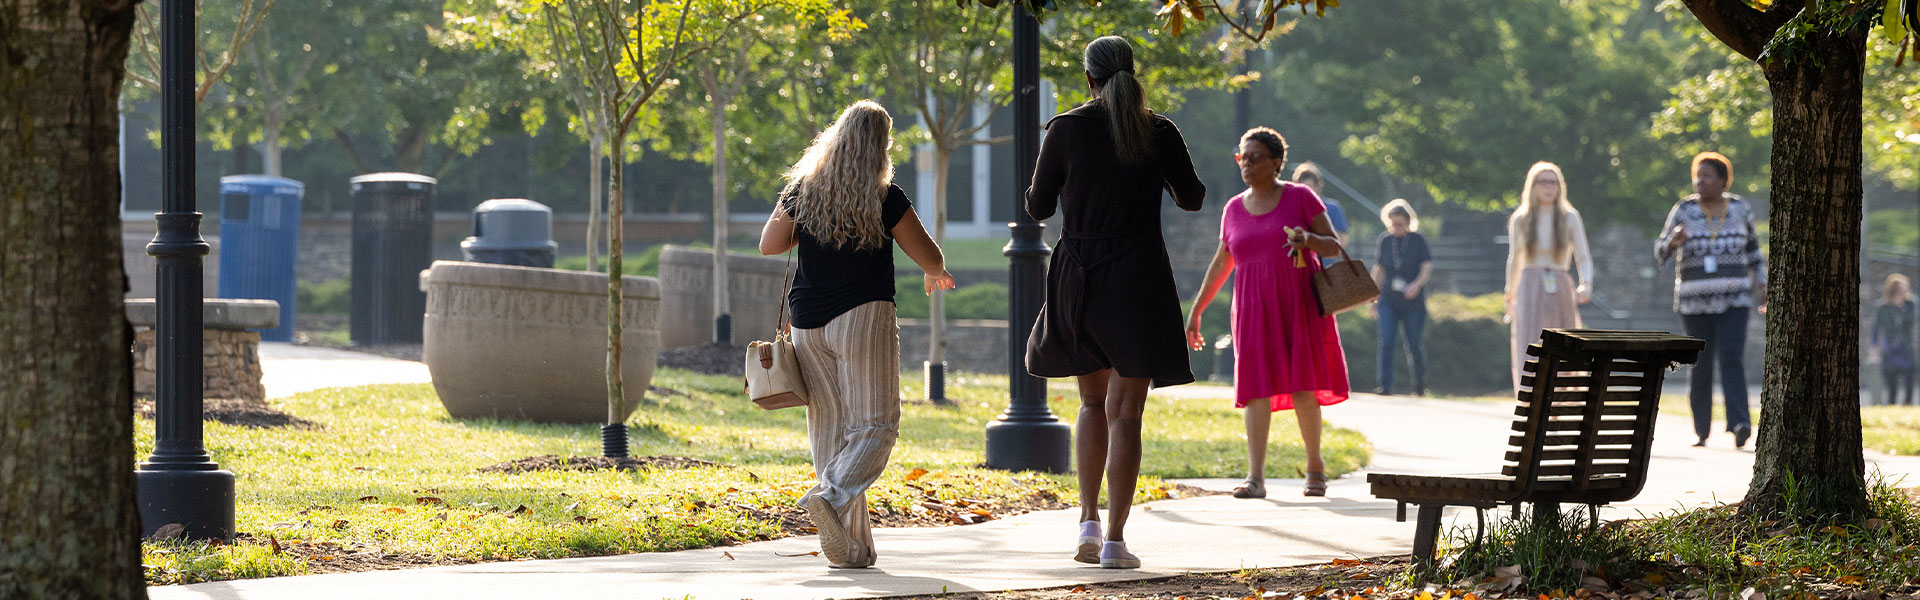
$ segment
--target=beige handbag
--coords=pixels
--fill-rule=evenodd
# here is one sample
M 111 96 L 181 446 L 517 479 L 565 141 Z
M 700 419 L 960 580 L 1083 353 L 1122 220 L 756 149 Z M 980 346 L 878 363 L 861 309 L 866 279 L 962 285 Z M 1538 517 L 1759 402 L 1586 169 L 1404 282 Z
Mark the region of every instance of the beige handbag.
M 759 408 L 769 410 L 808 405 L 808 392 L 791 338 L 787 318 L 787 292 L 791 284 L 791 256 L 789 256 L 786 284 L 783 288 L 778 325 L 773 341 L 754 341 L 749 344 L 745 353 L 744 374 L 746 393 Z
M 1322 316 L 1330 316 L 1360 306 L 1379 296 L 1379 289 L 1362 262 L 1348 256 L 1343 245 L 1341 249 L 1341 260 L 1312 275 L 1313 288 Z

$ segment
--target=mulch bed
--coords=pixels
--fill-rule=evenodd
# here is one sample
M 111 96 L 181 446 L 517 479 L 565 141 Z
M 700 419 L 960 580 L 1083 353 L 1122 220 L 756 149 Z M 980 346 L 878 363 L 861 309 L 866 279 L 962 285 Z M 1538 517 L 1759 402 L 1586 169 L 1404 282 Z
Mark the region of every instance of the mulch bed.
M 726 344 L 708 343 L 700 345 L 679 347 L 663 350 L 659 355 L 658 362 L 660 366 L 690 370 L 701 374 L 743 376 L 745 347 Z
M 231 425 L 259 428 L 278 428 L 287 427 L 305 429 L 323 429 L 324 425 L 283 412 L 261 401 L 226 398 L 205 398 L 203 402 L 203 419 Z M 138 398 L 135 404 L 135 414 L 140 418 L 155 419 L 155 406 L 153 398 Z
M 658 456 L 626 457 L 615 459 L 602 456 L 567 456 L 545 455 L 518 459 L 480 468 L 479 472 L 516 473 L 538 471 L 578 471 L 664 469 L 682 469 L 726 466 L 719 463 L 687 457 L 675 456 Z

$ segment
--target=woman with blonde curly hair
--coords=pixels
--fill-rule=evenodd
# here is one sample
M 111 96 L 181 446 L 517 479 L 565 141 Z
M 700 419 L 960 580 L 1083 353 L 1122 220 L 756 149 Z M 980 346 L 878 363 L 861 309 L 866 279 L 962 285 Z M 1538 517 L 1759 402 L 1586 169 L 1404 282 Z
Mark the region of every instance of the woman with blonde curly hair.
M 1580 213 L 1571 206 L 1562 169 L 1553 163 L 1541 161 L 1530 167 L 1521 194 L 1520 203 L 1508 221 L 1509 254 L 1507 259 L 1505 293 L 1506 311 L 1510 324 L 1510 351 L 1512 380 L 1516 391 L 1520 386 L 1521 367 L 1527 359 L 1526 348 L 1540 340 L 1543 329 L 1581 327 L 1577 304 L 1590 301 L 1593 263 Z M 1579 278 L 1576 282 L 1569 267 L 1577 265 Z
M 812 144 L 786 175 L 788 182 L 761 234 L 760 249 L 766 256 L 797 248 L 798 263 L 788 297 L 795 350 L 809 391 L 808 431 L 818 484 L 801 499 L 820 534 L 821 554 L 836 568 L 858 568 L 873 565 L 875 558 L 865 491 L 884 470 L 897 435 L 899 416 L 899 350 L 894 295 L 893 242 L 924 270 L 924 290 L 949 289 L 954 285 L 938 245 L 928 236 L 903 191 L 890 183 L 894 170 L 887 152 L 892 144 L 890 115 L 877 103 L 863 100 L 848 107 Z

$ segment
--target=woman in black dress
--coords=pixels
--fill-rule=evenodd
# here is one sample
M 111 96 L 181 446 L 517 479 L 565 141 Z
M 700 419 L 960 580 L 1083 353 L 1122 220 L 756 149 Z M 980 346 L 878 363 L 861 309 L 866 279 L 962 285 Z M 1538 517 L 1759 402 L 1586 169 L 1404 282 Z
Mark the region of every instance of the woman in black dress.
M 1075 559 L 1107 568 L 1138 568 L 1140 562 L 1125 546 L 1123 534 L 1139 469 L 1141 420 L 1148 388 L 1193 382 L 1183 335 L 1181 308 L 1159 223 L 1163 189 L 1186 211 L 1198 211 L 1205 193 L 1180 132 L 1172 121 L 1147 109 L 1128 41 L 1111 35 L 1092 41 L 1085 49 L 1083 65 L 1094 100 L 1051 119 L 1026 199 L 1026 211 L 1037 220 L 1063 212 L 1063 234 L 1050 262 L 1045 304 L 1027 343 L 1026 360 L 1029 372 L 1038 377 L 1076 377 L 1082 402 L 1074 433 L 1082 515 Z M 1109 484 L 1109 525 L 1103 539 L 1097 510 L 1104 465 Z

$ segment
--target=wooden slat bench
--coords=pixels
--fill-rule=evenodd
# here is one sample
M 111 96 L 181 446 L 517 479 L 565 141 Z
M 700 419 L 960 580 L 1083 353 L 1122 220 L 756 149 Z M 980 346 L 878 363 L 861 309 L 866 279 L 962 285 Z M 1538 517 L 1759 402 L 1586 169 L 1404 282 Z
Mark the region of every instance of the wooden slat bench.
M 1525 364 L 1505 465 L 1500 473 L 1444 476 L 1380 473 L 1367 475 L 1374 496 L 1399 501 L 1398 520 L 1405 521 L 1407 503 L 1418 506 L 1413 554 L 1418 567 L 1431 569 L 1442 508 L 1467 505 L 1479 511 L 1480 526 L 1484 531 L 1484 511 L 1502 504 L 1512 505 L 1517 515 L 1521 502 L 1534 504 L 1536 518 L 1558 518 L 1560 503 L 1585 503 L 1592 512 L 1600 505 L 1632 499 L 1644 485 L 1664 372 L 1674 363 L 1693 364 L 1705 342 L 1664 332 L 1556 329 L 1543 331 L 1542 342 L 1527 349 L 1532 359 Z

